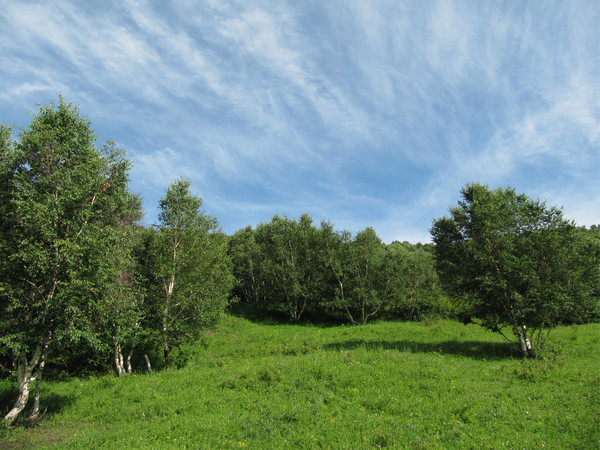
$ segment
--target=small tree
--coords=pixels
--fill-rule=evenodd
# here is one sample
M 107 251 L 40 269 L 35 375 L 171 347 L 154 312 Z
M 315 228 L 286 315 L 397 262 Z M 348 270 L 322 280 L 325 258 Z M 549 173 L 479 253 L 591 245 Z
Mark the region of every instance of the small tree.
M 161 301 L 158 314 L 161 320 L 163 343 L 163 356 L 165 364 L 169 364 L 169 354 L 173 340 L 178 341 L 186 336 L 192 336 L 204 327 L 214 325 L 228 303 L 234 280 L 231 262 L 227 253 L 227 243 L 226 236 L 219 232 L 217 220 L 213 217 L 206 215 L 201 209 L 203 200 L 189 191 L 190 181 L 178 179 L 168 187 L 166 194 L 160 202 L 160 207 L 158 232 L 154 242 L 154 271 L 156 279 L 160 280 Z
M 233 291 L 239 299 L 245 302 L 257 304 L 262 300 L 261 295 L 265 291 L 261 287 L 263 283 L 261 269 L 261 261 L 262 255 L 259 247 L 256 241 L 256 233 L 250 225 L 242 229 L 238 230 L 234 235 L 230 237 L 228 245 L 228 254 L 230 255 L 233 265 L 234 275 L 236 279 L 236 285 Z
M 461 190 L 462 199 L 457 206 L 450 209 L 450 216 L 435 220 L 431 231 L 435 245 L 436 264 L 441 278 L 453 293 L 465 301 L 466 320 L 479 319 L 482 326 L 503 334 L 504 327 L 508 326 L 516 338 L 525 357 L 541 350 L 551 328 L 577 309 L 585 309 L 590 300 L 589 284 L 583 279 L 578 234 L 573 224 L 563 219 L 561 211 L 555 207 L 548 207 L 542 202 L 532 200 L 510 188 L 492 190 L 480 184 L 470 184 Z
M 348 305 L 348 295 L 349 291 L 352 287 L 351 277 L 350 254 L 350 248 L 352 237 L 350 231 L 336 231 L 331 223 L 323 220 L 320 228 L 321 244 L 324 254 L 324 271 L 325 293 L 324 298 L 320 301 L 322 305 L 333 310 L 343 310 L 350 320 L 350 315 L 346 309 Z

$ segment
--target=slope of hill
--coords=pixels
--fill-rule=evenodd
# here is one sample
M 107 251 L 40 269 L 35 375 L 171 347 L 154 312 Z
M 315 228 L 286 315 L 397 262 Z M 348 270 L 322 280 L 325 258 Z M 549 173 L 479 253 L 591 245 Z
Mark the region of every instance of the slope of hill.
M 416 323 L 381 322 L 359 327 L 261 324 L 230 316 L 196 345 L 185 350 L 188 359 L 181 369 L 170 369 L 150 374 L 140 373 L 119 378 L 110 375 L 59 382 L 47 382 L 41 408 L 48 408 L 39 426 L 32 429 L 18 427 L 3 433 L 0 448 L 29 448 L 41 446 L 111 448 L 169 446 L 184 448 L 282 448 L 377 448 L 384 447 L 439 448 L 508 447 L 593 448 L 599 444 L 600 390 L 600 324 L 559 327 L 551 335 L 552 347 L 541 360 L 522 360 L 499 335 L 488 333 L 474 325 L 464 325 L 450 321 L 432 321 Z M 8 410 L 12 386 L 7 379 L 0 382 L 1 410 Z

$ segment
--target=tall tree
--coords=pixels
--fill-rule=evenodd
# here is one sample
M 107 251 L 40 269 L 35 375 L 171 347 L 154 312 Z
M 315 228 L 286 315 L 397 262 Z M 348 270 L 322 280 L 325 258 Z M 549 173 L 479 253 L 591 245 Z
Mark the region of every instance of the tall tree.
M 169 354 L 174 341 L 180 341 L 185 335 L 192 336 L 203 327 L 214 325 L 228 303 L 234 280 L 232 272 L 232 265 L 227 252 L 227 243 L 226 236 L 219 232 L 217 220 L 213 217 L 206 215 L 201 209 L 203 202 L 201 198 L 190 193 L 190 180 L 178 179 L 169 186 L 164 197 L 160 200 L 159 226 L 154 245 L 155 259 L 155 274 L 161 283 L 160 313 L 163 342 L 163 356 L 165 364 L 169 364 Z
M 106 253 L 113 223 L 130 214 L 132 198 L 127 186 L 129 163 L 123 154 L 110 143 L 101 150 L 95 146 L 95 137 L 89 121 L 74 107 L 60 98 L 58 103 L 39 108 L 28 129 L 23 131 L 15 143 L 2 145 L 2 224 L 0 228 L 3 232 L 1 248 L 3 264 L 0 282 L 0 343 L 2 351 L 11 354 L 16 368 L 19 393 L 14 406 L 5 417 L 5 422 L 12 424 L 26 406 L 29 398 L 31 383 L 37 381 L 31 418 L 35 420 L 39 411 L 39 390 L 46 356 L 50 348 L 58 350 L 68 341 L 86 339 L 93 345 L 99 344 L 90 325 L 98 299 L 98 280 L 93 272 L 86 269 L 89 261 L 100 260 Z
M 530 199 L 510 188 L 491 190 L 485 185 L 470 184 L 461 190 L 462 199 L 457 206 L 450 209 L 450 216 L 435 220 L 431 232 L 434 240 L 437 265 L 441 278 L 457 297 L 465 298 L 469 318 L 479 319 L 484 327 L 503 334 L 503 328 L 508 326 L 518 341 L 523 355 L 529 356 L 541 350 L 551 328 L 578 309 L 589 303 L 592 294 L 582 264 L 582 248 L 577 230 L 571 222 L 563 219 L 561 210 Z

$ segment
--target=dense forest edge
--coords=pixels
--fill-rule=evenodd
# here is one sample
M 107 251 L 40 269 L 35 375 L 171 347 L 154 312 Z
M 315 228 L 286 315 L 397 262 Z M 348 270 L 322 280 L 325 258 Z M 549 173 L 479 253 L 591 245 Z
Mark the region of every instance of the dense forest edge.
M 378 320 L 407 321 L 450 319 L 479 325 L 502 336 L 515 354 L 534 359 L 542 357 L 552 329 L 559 325 L 588 323 L 600 319 L 600 227 L 581 228 L 563 217 L 561 210 L 508 188 L 491 189 L 478 183 L 465 185 L 458 205 L 450 208 L 449 215 L 432 221 L 433 244 L 383 243 L 372 227 L 352 234 L 324 221 L 316 225 L 308 213 L 296 218 L 275 215 L 271 221 L 244 228 L 229 236 L 221 231 L 217 218 L 204 212 L 202 199 L 192 193 L 189 179 L 175 179 L 159 203 L 158 223 L 151 227 L 141 226 L 142 206 L 140 196 L 129 190 L 130 161 L 113 141 L 98 147 L 90 121 L 61 97 L 57 103 L 39 107 L 28 128 L 20 131 L 15 139 L 12 127 L 0 126 L 0 372 L 17 387 L 16 400 L 1 405 L 5 425 L 37 422 L 43 409 L 40 400 L 44 379 L 61 379 L 109 372 L 119 376 L 137 371 L 151 372 L 170 367 L 184 367 L 189 359 L 186 350 L 217 325 L 225 313 L 265 323 L 364 324 Z

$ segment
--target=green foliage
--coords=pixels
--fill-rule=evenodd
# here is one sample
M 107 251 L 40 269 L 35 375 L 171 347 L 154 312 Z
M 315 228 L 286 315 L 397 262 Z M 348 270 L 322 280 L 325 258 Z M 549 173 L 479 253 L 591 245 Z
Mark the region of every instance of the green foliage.
M 194 336 L 203 328 L 213 326 L 218 320 L 228 303 L 234 280 L 232 273 L 231 262 L 227 254 L 227 239 L 218 229 L 217 220 L 201 211 L 202 199 L 189 192 L 190 181 L 179 179 L 170 185 L 160 203 L 159 226 L 151 244 L 152 266 L 152 274 L 155 281 L 153 288 L 157 301 L 156 316 L 160 317 L 163 340 L 164 363 L 168 363 L 169 352 L 174 340 L 176 344 L 185 338 Z
M 383 270 L 387 272 L 390 280 L 390 301 L 386 307 L 387 311 L 391 312 L 394 316 L 406 319 L 417 320 L 432 316 L 441 316 L 448 315 L 448 307 L 442 303 L 440 284 L 434 264 L 433 254 L 424 247 L 405 243 L 394 242 L 386 248 L 386 253 Z
M 528 355 L 541 350 L 549 330 L 562 320 L 573 318 L 583 319 L 597 306 L 598 264 L 598 251 L 589 252 L 589 247 L 598 244 L 582 240 L 581 235 L 574 226 L 563 218 L 560 210 L 532 200 L 510 188 L 493 190 L 478 184 L 469 184 L 461 192 L 463 198 L 456 207 L 450 208 L 450 216 L 436 220 L 431 231 L 435 244 L 437 266 L 441 277 L 453 294 L 465 301 L 464 311 L 467 317 L 480 319 L 482 325 L 491 330 L 501 332 L 504 326 L 508 326 L 520 343 L 523 354 Z
M 298 320 L 309 305 L 319 299 L 320 278 L 322 274 L 317 231 L 312 225 L 312 219 L 305 213 L 298 221 L 286 217 L 274 216 L 271 222 L 261 224 L 256 228 L 255 239 L 264 256 L 261 262 L 262 272 L 268 280 L 268 297 L 272 302 L 273 309 L 285 312 L 293 320 Z
M 393 266 L 385 261 L 386 251 L 385 246 L 371 227 L 357 233 L 352 241 L 339 243 L 338 250 L 344 255 L 337 258 L 339 267 L 344 267 L 335 275 L 339 282 L 338 294 L 334 303 L 336 307 L 344 310 L 352 323 L 364 324 L 372 317 L 378 314 L 390 296 L 391 292 L 389 288 L 395 273 L 393 273 Z M 346 293 L 342 296 L 342 286 Z
M 254 230 L 249 226 L 230 237 L 229 250 L 238 282 L 235 289 L 236 296 L 260 310 L 281 312 L 297 322 L 304 313 L 314 317 L 339 319 L 343 317 L 352 323 L 365 323 L 374 317 L 383 315 L 414 319 L 437 313 L 439 309 L 437 301 L 439 289 L 431 255 L 423 246 L 413 246 L 407 243 L 384 245 L 371 227 L 353 236 L 347 232 L 337 232 L 329 222 L 322 222 L 319 228 L 313 225 L 311 217 L 304 213 L 298 220 L 274 216 L 271 222 L 261 224 Z
M 579 276 L 570 281 L 576 286 L 574 290 L 580 290 L 583 294 L 579 300 L 584 300 L 580 303 L 579 301 L 569 312 L 570 314 L 562 318 L 562 323 L 581 323 L 590 320 L 594 320 L 598 321 L 600 318 L 600 227 L 596 226 L 592 226 L 588 229 L 582 227 L 578 228 L 574 243 L 576 253 L 574 265 L 580 269 Z
M 237 297 L 255 305 L 264 300 L 262 296 L 266 294 L 263 287 L 262 280 L 261 251 L 256 239 L 255 233 L 250 225 L 245 228 L 237 231 L 234 235 L 230 237 L 228 244 L 228 253 L 232 261 L 233 267 L 233 273 L 236 280 L 234 292 Z
M 139 212 L 139 199 L 130 193 L 127 186 L 129 165 L 124 154 L 110 142 L 101 150 L 95 146 L 95 137 L 88 120 L 79 114 L 77 109 L 60 98 L 58 104 L 39 108 L 28 129 L 21 132 L 16 142 L 8 141 L 8 129 L 1 128 L 2 162 L 0 180 L 2 187 L 0 258 L 3 262 L 0 276 L 0 352 L 13 359 L 20 375 L 18 380 L 23 397 L 17 410 L 27 402 L 27 387 L 32 379 L 40 378 L 48 349 L 64 349 L 84 341 L 95 350 L 103 347 L 93 325 L 96 314 L 100 309 L 103 273 L 109 269 L 103 261 L 113 248 L 115 225 L 134 218 Z
M 110 232 L 110 226 L 130 213 L 129 208 L 133 202 L 127 188 L 127 172 L 129 165 L 122 152 L 109 145 L 103 152 L 94 146 L 95 138 L 88 122 L 76 109 L 61 99 L 57 106 L 40 107 L 28 130 L 22 132 L 18 141 L 4 158 L 3 177 L 10 200 L 3 205 L 4 224 L 11 227 L 11 233 L 5 241 L 4 248 L 10 248 L 2 281 L 4 289 L 2 319 L 4 348 L 12 349 L 13 356 L 29 350 L 52 333 L 52 339 L 78 339 L 87 335 L 86 312 L 95 302 L 95 278 L 88 265 L 106 253 Z
M 38 428 L 14 428 L 3 439 L 5 445 L 28 448 L 46 445 L 61 448 L 144 448 L 158 446 L 217 448 L 315 448 L 505 448 L 595 448 L 598 441 L 600 406 L 598 377 L 599 353 L 593 350 L 600 344 L 598 324 L 557 327 L 552 340 L 561 350 L 560 362 L 546 365 L 543 361 L 516 357 L 499 335 L 488 333 L 477 326 L 442 320 L 413 323 L 378 322 L 361 327 L 318 327 L 302 325 L 261 325 L 226 316 L 217 329 L 202 336 L 201 342 L 186 349 L 188 364 L 180 370 L 169 369 L 151 374 L 135 374 L 120 378 L 103 376 L 48 383 L 48 410 Z M 0 381 L 0 399 L 11 387 Z

